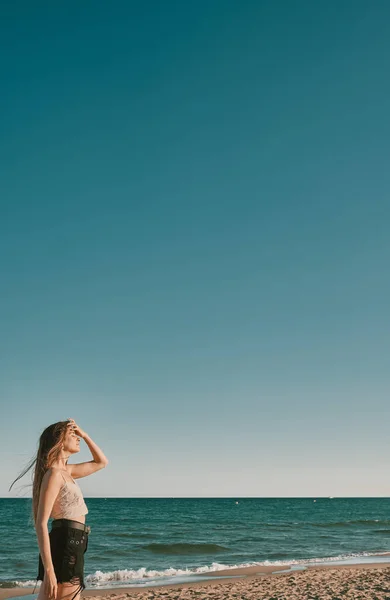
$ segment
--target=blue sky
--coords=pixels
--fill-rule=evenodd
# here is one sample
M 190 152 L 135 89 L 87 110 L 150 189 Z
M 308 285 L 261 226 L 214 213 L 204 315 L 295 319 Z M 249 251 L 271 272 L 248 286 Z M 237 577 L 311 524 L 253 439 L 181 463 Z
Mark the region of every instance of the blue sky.
M 389 419 L 389 316 L 390 122 L 388 110 L 390 58 L 388 1 L 294 2 L 203 0 L 196 2 L 15 2 L 1 3 L 1 15 L 0 256 L 1 288 L 0 301 L 1 497 L 29 493 L 8 486 L 36 451 L 39 434 L 49 423 L 72 417 L 90 434 L 111 460 L 108 468 L 80 482 L 86 496 L 390 496 L 388 427 Z M 90 459 L 84 445 L 77 460 Z

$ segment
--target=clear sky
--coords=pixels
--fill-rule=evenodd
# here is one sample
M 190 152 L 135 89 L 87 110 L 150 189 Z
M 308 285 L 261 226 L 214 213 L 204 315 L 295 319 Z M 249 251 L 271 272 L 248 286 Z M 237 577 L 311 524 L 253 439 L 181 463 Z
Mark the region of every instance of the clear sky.
M 1 289 L 0 380 L 0 497 L 30 494 L 19 486 L 32 482 L 27 475 L 8 493 L 9 486 L 36 451 L 39 434 L 49 423 L 71 417 L 100 445 L 110 461 L 109 467 L 80 482 L 85 496 L 390 496 L 389 400 L 390 120 L 390 4 L 387 0 L 269 1 L 200 0 L 193 2 L 70 0 L 66 2 L 9 0 L 1 3 L 0 258 Z M 85 444 L 76 460 L 90 460 Z

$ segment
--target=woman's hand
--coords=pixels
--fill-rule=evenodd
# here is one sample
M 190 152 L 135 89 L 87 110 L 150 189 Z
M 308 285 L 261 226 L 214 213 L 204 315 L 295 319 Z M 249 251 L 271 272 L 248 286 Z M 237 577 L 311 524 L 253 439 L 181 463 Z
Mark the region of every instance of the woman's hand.
M 78 426 L 74 420 L 75 419 L 68 419 L 68 425 L 67 425 L 75 435 L 77 435 L 82 438 L 86 437 L 86 433 Z
M 58 588 L 56 576 L 53 567 L 44 572 L 44 582 L 45 598 L 49 598 L 55 600 L 57 596 L 57 592 Z

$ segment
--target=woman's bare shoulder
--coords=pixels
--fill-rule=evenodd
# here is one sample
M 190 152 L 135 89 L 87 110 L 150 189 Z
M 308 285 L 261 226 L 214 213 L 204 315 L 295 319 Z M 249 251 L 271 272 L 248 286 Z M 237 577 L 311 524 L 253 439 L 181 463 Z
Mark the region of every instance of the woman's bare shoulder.
M 46 471 L 43 478 L 46 479 L 56 478 L 60 478 L 61 476 L 61 469 L 60 469 L 56 467 L 51 467 L 46 470 Z

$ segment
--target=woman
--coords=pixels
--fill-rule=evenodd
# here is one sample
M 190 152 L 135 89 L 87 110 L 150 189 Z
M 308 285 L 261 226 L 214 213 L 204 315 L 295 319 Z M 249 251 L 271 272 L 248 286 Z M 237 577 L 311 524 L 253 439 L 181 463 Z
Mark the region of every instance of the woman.
M 72 596 L 72 600 L 79 600 L 81 592 L 85 589 L 84 578 L 84 554 L 87 549 L 90 529 L 85 523 L 85 516 L 88 512 L 81 490 L 75 480 L 90 475 L 108 464 L 106 456 L 85 432 L 71 419 L 49 425 L 41 434 L 37 456 L 32 464 L 36 463 L 33 481 L 33 520 L 37 535 L 40 554 L 37 579 L 43 581 L 36 600 L 60 600 Z M 80 451 L 80 438 L 84 439 L 92 454 L 93 460 L 83 463 L 67 465 L 70 456 Z M 49 517 L 53 519 L 50 534 L 47 527 Z

